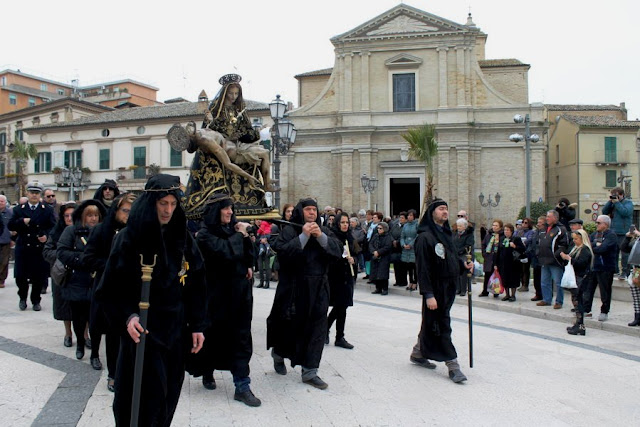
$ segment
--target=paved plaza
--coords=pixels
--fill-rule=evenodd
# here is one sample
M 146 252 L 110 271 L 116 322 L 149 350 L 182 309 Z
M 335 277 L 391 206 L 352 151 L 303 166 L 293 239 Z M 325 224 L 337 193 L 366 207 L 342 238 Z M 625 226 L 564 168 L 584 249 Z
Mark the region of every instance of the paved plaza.
M 420 321 L 420 297 L 403 289 L 393 288 L 388 296 L 372 295 L 361 279 L 354 295 L 355 305 L 348 310 L 346 337 L 356 347 L 352 351 L 331 345 L 326 346 L 319 374 L 330 386 L 323 392 L 300 382 L 300 367 L 290 368 L 287 376 L 277 375 L 265 346 L 266 320 L 274 295 L 274 289 L 254 289 L 254 355 L 251 361 L 252 390 L 263 402 L 260 408 L 251 408 L 233 400 L 233 382 L 229 372 L 215 372 L 217 390 L 204 390 L 199 379 L 186 379 L 173 426 L 397 426 L 442 425 L 612 426 L 640 424 L 638 397 L 640 385 L 640 328 L 628 328 L 625 323 L 632 319 L 632 303 L 613 301 L 610 322 L 589 321 L 586 336 L 569 336 L 565 330 L 571 316 L 567 303 L 562 310 L 534 306 L 526 294 L 513 304 L 490 298 L 474 299 L 474 367 L 469 369 L 467 311 L 466 298 L 459 298 L 452 310 L 454 338 L 462 368 L 469 380 L 460 386 L 451 382 L 442 363 L 433 371 L 410 364 L 408 357 L 416 338 Z M 82 362 L 75 359 L 75 347 L 66 348 L 62 346 L 63 325 L 52 318 L 50 293 L 43 298 L 42 312 L 18 311 L 15 284 L 11 278 L 0 294 L 0 422 L 4 426 L 52 425 L 113 426 L 111 407 L 113 395 L 106 389 L 106 371 L 93 371 L 89 365 L 88 354 Z M 593 309 L 600 305 L 597 297 Z

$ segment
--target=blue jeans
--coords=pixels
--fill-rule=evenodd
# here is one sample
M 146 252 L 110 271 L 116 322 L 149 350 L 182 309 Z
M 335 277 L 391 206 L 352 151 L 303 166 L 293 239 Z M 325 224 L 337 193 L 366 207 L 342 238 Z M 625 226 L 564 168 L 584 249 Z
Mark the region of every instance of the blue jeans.
M 563 290 L 560 285 L 564 271 L 562 267 L 555 265 L 543 265 L 541 273 L 541 284 L 543 301 L 550 305 L 553 297 L 553 287 L 552 280 L 555 284 L 556 290 L 556 303 L 562 305 L 564 295 Z
M 249 390 L 250 390 L 250 383 L 251 381 L 249 377 L 238 377 L 235 375 L 233 375 L 233 379 L 235 387 L 235 391 L 238 393 L 243 393 Z

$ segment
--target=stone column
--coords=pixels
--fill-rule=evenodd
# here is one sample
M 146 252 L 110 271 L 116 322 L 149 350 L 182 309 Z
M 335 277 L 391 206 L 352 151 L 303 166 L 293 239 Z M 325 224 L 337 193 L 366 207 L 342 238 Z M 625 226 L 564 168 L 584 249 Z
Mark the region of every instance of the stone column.
M 457 106 L 461 106 L 465 105 L 465 78 L 464 47 L 455 47 L 456 57 L 456 72 L 457 76 L 456 80 Z
M 354 171 L 353 164 L 354 149 L 343 149 L 339 158 L 340 163 L 340 169 L 339 174 L 341 177 L 341 187 L 334 191 L 338 196 L 335 200 L 337 201 L 344 211 L 353 212 L 355 207 L 354 205 L 354 189 L 353 185 L 354 181 L 353 176 Z
M 336 65 L 338 69 L 338 76 L 339 82 L 338 87 L 339 111 L 344 111 L 345 107 L 345 89 L 344 66 L 344 55 L 340 54 L 336 56 Z
M 447 53 L 449 49 L 446 47 L 438 47 L 437 49 L 439 56 L 439 107 L 444 108 L 448 106 L 448 90 L 447 67 Z
M 471 56 L 472 52 L 470 47 L 466 47 L 464 51 L 465 55 L 465 105 L 471 105 L 472 96 L 471 89 Z
M 458 210 L 463 209 L 468 211 L 471 207 L 469 203 L 470 197 L 470 184 L 472 176 L 469 169 L 470 163 L 470 154 L 468 148 L 464 147 L 465 148 L 457 148 L 457 200 Z
M 370 100 L 369 96 L 370 92 L 369 81 L 369 68 L 370 52 L 360 52 L 361 62 L 361 89 L 360 87 L 361 95 L 361 111 L 370 111 Z
M 345 59 L 343 64 L 344 68 L 344 110 L 349 111 L 353 111 L 353 100 L 352 81 L 353 53 L 349 53 L 345 55 Z

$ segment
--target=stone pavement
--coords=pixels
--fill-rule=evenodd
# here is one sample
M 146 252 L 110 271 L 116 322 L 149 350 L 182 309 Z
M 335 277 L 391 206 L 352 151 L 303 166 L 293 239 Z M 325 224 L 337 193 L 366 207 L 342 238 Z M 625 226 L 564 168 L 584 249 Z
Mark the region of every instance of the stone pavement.
M 469 368 L 466 299 L 459 298 L 452 310 L 454 338 L 462 368 L 470 380 L 459 386 L 448 379 L 443 363 L 434 372 L 408 363 L 408 357 L 419 328 L 421 302 L 417 294 L 395 288 L 388 296 L 372 295 L 361 279 L 354 295 L 355 305 L 348 310 L 346 338 L 357 347 L 346 351 L 333 345 L 326 346 L 319 375 L 329 383 L 329 389 L 321 391 L 301 383 L 299 366 L 284 376 L 275 375 L 269 353 L 265 347 L 266 320 L 275 290 L 254 289 L 254 355 L 251 362 L 253 391 L 264 402 L 260 408 L 250 408 L 233 400 L 233 383 L 229 372 L 216 372 L 217 390 L 206 391 L 198 379 L 188 378 L 185 382 L 173 426 L 348 426 L 489 425 L 493 426 L 640 425 L 637 396 L 640 385 L 640 343 L 638 336 L 595 327 L 623 327 L 633 314 L 630 304 L 615 302 L 610 322 L 588 324 L 587 335 L 576 337 L 565 334 L 571 314 L 567 305 L 562 309 L 539 308 L 522 296 L 516 304 L 474 296 L 474 368 Z M 113 426 L 111 409 L 112 395 L 106 388 L 106 372 L 92 371 L 87 358 L 81 361 L 74 360 L 75 349 L 62 346 L 63 325 L 52 319 L 50 294 L 45 295 L 42 312 L 18 311 L 15 283 L 11 279 L 0 293 L 0 415 L 2 426 L 54 425 Z

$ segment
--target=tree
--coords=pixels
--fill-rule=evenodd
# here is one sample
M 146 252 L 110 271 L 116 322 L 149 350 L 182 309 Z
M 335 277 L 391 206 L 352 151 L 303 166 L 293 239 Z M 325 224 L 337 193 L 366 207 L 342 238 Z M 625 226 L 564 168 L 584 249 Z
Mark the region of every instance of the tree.
M 536 223 L 538 217 L 542 216 L 546 216 L 547 211 L 554 209 L 554 206 L 549 204 L 545 202 L 531 202 L 530 207 L 531 219 Z M 518 219 L 524 219 L 526 212 L 526 206 L 523 206 L 520 211 L 518 215 Z
M 16 139 L 15 143 L 10 147 L 11 157 L 17 161 L 17 172 L 20 197 L 26 194 L 26 164 L 29 159 L 34 159 L 39 155 L 35 145 Z
M 409 144 L 409 154 L 410 158 L 420 161 L 425 163 L 426 181 L 425 193 L 423 199 L 423 203 L 420 214 L 420 218 L 425 211 L 426 206 L 433 200 L 435 188 L 434 177 L 434 160 L 437 156 L 438 146 L 436 139 L 436 134 L 435 125 L 427 123 L 420 127 L 415 128 L 411 128 L 405 133 L 401 135 Z

